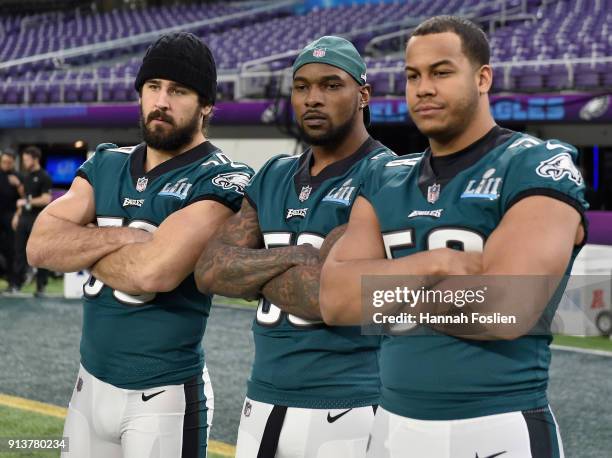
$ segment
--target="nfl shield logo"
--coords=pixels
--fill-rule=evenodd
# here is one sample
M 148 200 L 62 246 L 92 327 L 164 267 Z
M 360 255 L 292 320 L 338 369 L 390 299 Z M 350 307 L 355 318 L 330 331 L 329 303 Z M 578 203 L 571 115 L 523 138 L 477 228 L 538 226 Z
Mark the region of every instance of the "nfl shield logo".
M 440 185 L 436 183 L 437 184 L 430 185 L 428 188 L 427 196 L 427 200 L 428 202 L 433 204 L 434 203 L 438 200 L 440 192 Z
M 312 190 L 312 187 L 310 186 L 303 186 L 300 193 L 298 199 L 302 202 L 306 201 L 309 197 Z
M 137 178 L 136 189 L 138 192 L 142 192 L 146 189 L 148 182 L 148 178 L 144 177 Z
M 313 57 L 320 58 L 324 57 L 326 54 L 326 49 L 324 48 L 318 48 L 313 50 Z
M 245 404 L 244 409 L 244 415 L 245 417 L 249 417 L 251 413 L 252 406 L 250 402 L 248 400 Z

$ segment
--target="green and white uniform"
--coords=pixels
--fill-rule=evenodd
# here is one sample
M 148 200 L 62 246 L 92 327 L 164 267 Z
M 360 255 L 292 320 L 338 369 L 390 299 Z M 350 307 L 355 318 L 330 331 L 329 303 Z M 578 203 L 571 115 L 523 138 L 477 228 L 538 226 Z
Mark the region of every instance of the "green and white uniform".
M 177 288 L 169 292 L 132 296 L 113 289 L 92 277 L 84 286 L 84 310 L 81 346 L 81 372 L 71 403 L 71 411 L 82 417 L 89 411 L 90 435 L 117 439 L 117 444 L 129 443 L 130 419 L 150 412 L 157 403 L 160 407 L 160 415 L 174 415 L 181 423 L 183 456 L 204 456 L 206 439 L 212 414 L 212 392 L 205 367 L 201 343 L 211 304 L 211 297 L 200 293 L 196 287 L 194 277 L 191 273 Z M 233 163 L 210 142 L 204 142 L 196 147 L 161 164 L 145 173 L 146 148 L 144 144 L 129 148 L 119 148 L 111 144 L 101 144 L 93 156 L 79 168 L 78 176 L 86 179 L 94 189 L 96 215 L 98 226 L 128 226 L 153 232 L 171 214 L 201 200 L 215 200 L 237 212 L 241 204 L 244 187 L 252 175 L 252 170 L 244 164 Z M 115 401 L 127 407 L 110 423 L 97 417 L 104 414 L 104 403 L 110 401 L 113 392 L 116 396 Z M 193 454 L 187 455 L 185 447 L 194 443 L 199 444 Z M 100 386 L 90 394 L 85 379 Z M 181 386 L 182 398 L 167 386 Z M 165 392 L 150 399 L 146 396 L 161 390 Z M 103 399 L 96 395 L 107 391 L 111 393 Z M 120 396 L 127 393 L 135 394 L 125 399 Z M 77 424 L 69 418 L 66 426 Z M 174 397 L 176 402 L 168 402 L 167 397 Z M 77 439 L 71 437 L 71 449 Z
M 387 258 L 397 258 L 427 250 L 444 247 L 482 251 L 487 239 L 511 207 L 525 197 L 540 195 L 560 200 L 570 205 L 582 215 L 586 208 L 583 180 L 574 164 L 576 153 L 575 147 L 553 140 L 545 142 L 530 136 L 495 127 L 485 136 L 464 150 L 447 157 L 432 158 L 430 149 L 421 156 L 402 158 L 379 167 L 362 189 L 362 195 L 373 205 L 379 221 Z M 420 335 L 418 326 L 408 335 L 384 336 L 381 348 L 381 411 L 405 418 L 429 422 L 469 419 L 520 411 L 547 409 L 546 392 L 550 359 L 550 335 L 527 335 L 512 341 L 479 341 L 462 339 L 432 331 L 426 335 Z M 382 451 L 382 442 L 393 448 L 394 440 L 389 439 L 391 433 L 379 424 L 372 441 L 371 456 L 401 456 Z M 559 294 L 547 306 L 545 314 L 552 317 L 558 304 Z M 567 269 L 568 274 L 581 246 L 575 246 Z M 551 449 L 559 449 L 555 435 L 550 432 Z M 404 441 L 411 435 L 397 435 L 397 440 Z M 548 413 L 545 420 L 552 424 L 552 415 Z M 488 453 L 474 449 L 481 456 Z
M 253 324 L 255 356 L 238 438 L 238 457 L 256 456 L 258 446 L 267 447 L 265 439 L 262 443 L 263 429 L 274 422 L 273 405 L 284 412 L 290 407 L 298 410 L 288 412 L 284 424 L 275 439 L 279 446 L 276 457 L 283 456 L 283 443 L 302 443 L 295 435 L 307 436 L 308 452 L 303 449 L 300 456 L 318 456 L 312 451 L 318 448 L 323 437 L 318 432 L 319 427 L 305 425 L 319 421 L 315 417 L 330 420 L 327 428 L 345 427 L 347 440 L 359 440 L 364 446 L 373 414 L 372 406 L 378 403 L 379 393 L 378 355 L 380 336 L 362 336 L 359 327 L 329 327 L 320 322 L 311 322 L 288 314 L 266 300 L 261 300 Z M 266 248 L 292 245 L 309 244 L 319 248 L 330 231 L 348 222 L 349 214 L 362 182 L 374 162 L 391 160 L 396 155 L 376 141 L 369 138 L 354 154 L 327 167 L 316 176 L 310 176 L 310 169 L 314 159 L 310 149 L 298 157 L 278 156 L 268 161 L 254 177 L 245 191 L 245 196 L 257 213 Z M 336 422 L 333 417 L 348 409 L 354 409 Z M 366 407 L 367 415 L 359 411 L 361 407 Z M 259 414 L 260 409 L 269 409 L 265 414 Z M 307 413 L 316 408 L 319 413 Z

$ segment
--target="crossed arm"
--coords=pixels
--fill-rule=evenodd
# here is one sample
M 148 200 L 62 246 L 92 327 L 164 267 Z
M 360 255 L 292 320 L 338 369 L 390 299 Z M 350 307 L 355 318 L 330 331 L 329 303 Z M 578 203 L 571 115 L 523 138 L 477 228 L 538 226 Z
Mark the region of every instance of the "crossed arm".
M 302 265 L 292 267 L 283 273 L 272 279 L 263 287 L 262 293 L 270 302 L 276 305 L 286 312 L 310 320 L 322 320 L 319 304 L 319 293 L 321 268 L 331 248 L 346 230 L 346 224 L 337 227 L 328 234 L 319 252 L 319 261 L 315 264 L 306 266 Z
M 34 265 L 66 272 L 90 268 L 95 276 L 110 287 L 129 294 L 138 294 L 169 291 L 175 288 L 192 272 L 199 253 L 203 250 L 213 233 L 232 213 L 230 209 L 215 201 L 205 200 L 194 203 L 168 217 L 152 234 L 140 229 L 124 227 L 87 227 L 95 218 L 95 204 L 92 186 L 85 180 L 77 176 L 68 193 L 47 207 L 37 219 L 28 244 L 28 260 Z
M 245 198 L 239 212 L 226 221 L 197 262 L 195 273 L 198 287 L 202 292 L 221 294 L 230 297 L 254 299 L 263 294 L 267 299 L 285 311 L 307 319 L 320 319 L 318 300 L 319 276 L 322 263 L 320 258 L 321 254 L 326 255 L 329 246 L 337 237 L 340 230 L 326 239 L 320 251 L 308 245 L 265 248 L 256 212 Z
M 321 272 L 320 304 L 323 318 L 326 323 L 334 325 L 356 325 L 362 323 L 362 276 L 405 276 L 413 284 L 407 285 L 412 289 L 434 286 L 436 278 L 452 272 L 458 274 L 477 271 L 480 267 L 480 257 L 470 253 L 459 252 L 446 248 L 417 253 L 409 256 L 396 259 L 385 259 L 385 251 L 377 216 L 371 204 L 364 197 L 358 197 L 353 207 L 346 232 L 331 250 Z
M 86 226 L 95 221 L 95 205 L 93 189 L 85 179 L 76 177 L 67 193 L 46 207 L 37 218 L 27 245 L 27 256 L 29 265 L 65 272 L 87 269 L 104 256 L 128 244 L 142 242 L 149 239 L 150 235 L 138 230 L 121 227 L 100 228 Z
M 323 268 L 322 274 L 320 300 L 324 321 L 333 324 L 358 324 L 362 322 L 361 297 L 361 278 L 367 275 L 410 275 L 414 285 L 409 285 L 413 290 L 421 287 L 442 290 L 468 289 L 482 285 L 482 275 L 555 276 L 559 280 L 568 264 L 574 243 L 579 243 L 584 236 L 578 212 L 563 202 L 545 196 L 531 196 L 517 203 L 508 211 L 497 228 L 488 239 L 481 257 L 477 254 L 444 249 L 431 250 L 392 260 L 384 259 L 384 248 L 376 215 L 370 203 L 362 198 L 358 199 L 353 209 L 346 234 L 336 244 Z M 550 285 L 545 285 L 545 294 L 531 294 L 529 302 L 517 305 L 515 291 L 505 288 L 476 310 L 482 313 L 511 311 L 519 316 L 518 321 L 521 325 L 510 329 L 480 328 L 478 334 L 466 335 L 466 330 L 440 326 L 436 328 L 449 334 L 475 339 L 513 339 L 528 332 L 541 315 L 555 287 Z M 436 304 L 436 309 L 427 311 L 437 314 L 456 313 L 456 306 Z M 413 312 L 425 311 L 425 304 L 417 304 Z M 464 275 L 454 279 L 452 275 Z
M 192 204 L 170 215 L 152 234 L 151 239 L 143 243 L 126 245 L 96 262 L 92 268 L 93 275 L 106 284 L 127 294 L 138 294 L 170 291 L 176 288 L 194 269 L 199 254 L 203 251 L 213 234 L 232 213 L 229 208 L 213 200 L 204 200 Z
M 515 339 L 530 332 L 547 332 L 546 329 L 535 328 L 551 298 L 565 274 L 574 246 L 581 243 L 585 235 L 578 212 L 571 206 L 557 199 L 536 195 L 521 200 L 507 211 L 499 225 L 491 234 L 484 248 L 482 272 L 477 276 L 469 277 L 447 278 L 434 287 L 439 290 L 478 289 L 486 285 L 487 291 L 484 303 L 464 307 L 463 313 L 469 314 L 473 312 L 484 314 L 499 313 L 504 316 L 514 316 L 518 322 L 508 325 L 493 324 L 489 325 L 475 324 L 461 327 L 441 325 L 433 327 L 445 333 L 475 340 Z M 421 305 L 416 308 L 428 307 L 430 312 L 442 315 L 456 313 L 457 309 L 451 304 L 433 304 Z

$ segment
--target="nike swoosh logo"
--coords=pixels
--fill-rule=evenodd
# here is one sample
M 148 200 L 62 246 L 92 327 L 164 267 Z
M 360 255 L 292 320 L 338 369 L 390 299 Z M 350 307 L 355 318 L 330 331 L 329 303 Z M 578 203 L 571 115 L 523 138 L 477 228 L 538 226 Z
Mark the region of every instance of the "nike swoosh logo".
M 328 423 L 332 423 L 334 422 L 352 410 L 352 408 L 349 409 L 335 416 L 331 416 L 329 412 L 328 411 L 327 419 Z
M 506 453 L 508 453 L 505 451 L 503 451 L 492 455 L 490 455 L 486 457 L 481 457 L 484 458 L 494 458 Z M 479 457 L 477 452 L 475 458 L 479 458 Z
M 547 141 L 545 147 L 549 150 L 554 150 L 559 148 L 564 149 L 568 151 L 571 151 L 571 149 L 561 144 L 555 143 L 550 142 L 552 141 Z M 487 458 L 489 457 L 484 457 Z
M 143 402 L 146 402 L 156 396 L 166 391 L 164 390 L 158 392 L 147 396 L 143 392 L 141 398 Z

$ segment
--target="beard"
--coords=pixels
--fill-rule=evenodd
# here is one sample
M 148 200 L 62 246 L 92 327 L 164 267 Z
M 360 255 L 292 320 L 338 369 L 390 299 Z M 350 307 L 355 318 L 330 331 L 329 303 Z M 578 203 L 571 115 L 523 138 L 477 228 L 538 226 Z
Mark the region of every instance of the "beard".
M 144 141 L 149 147 L 166 152 L 172 152 L 179 151 L 183 148 L 191 143 L 199 128 L 199 114 L 197 111 L 184 126 L 177 127 L 173 119 L 168 116 L 163 112 L 159 110 L 152 111 L 147 117 L 146 122 L 141 108 L 140 125 L 141 132 Z M 167 122 L 174 127 L 167 133 L 159 126 L 150 129 L 148 126 L 153 119 L 160 119 Z
M 451 141 L 462 133 L 472 122 L 477 113 L 479 100 L 479 96 L 477 91 L 470 96 L 470 95 L 456 102 L 452 110 L 447 105 L 447 110 L 449 110 L 449 118 L 444 124 L 440 124 L 429 127 L 415 123 L 420 132 L 429 138 L 432 138 L 441 143 L 446 143 Z
M 308 144 L 314 146 L 323 146 L 332 147 L 341 143 L 346 139 L 352 129 L 357 111 L 354 116 L 338 126 L 331 126 L 328 130 L 317 135 L 312 135 L 307 132 L 302 125 L 298 121 L 297 125 L 301 138 Z

